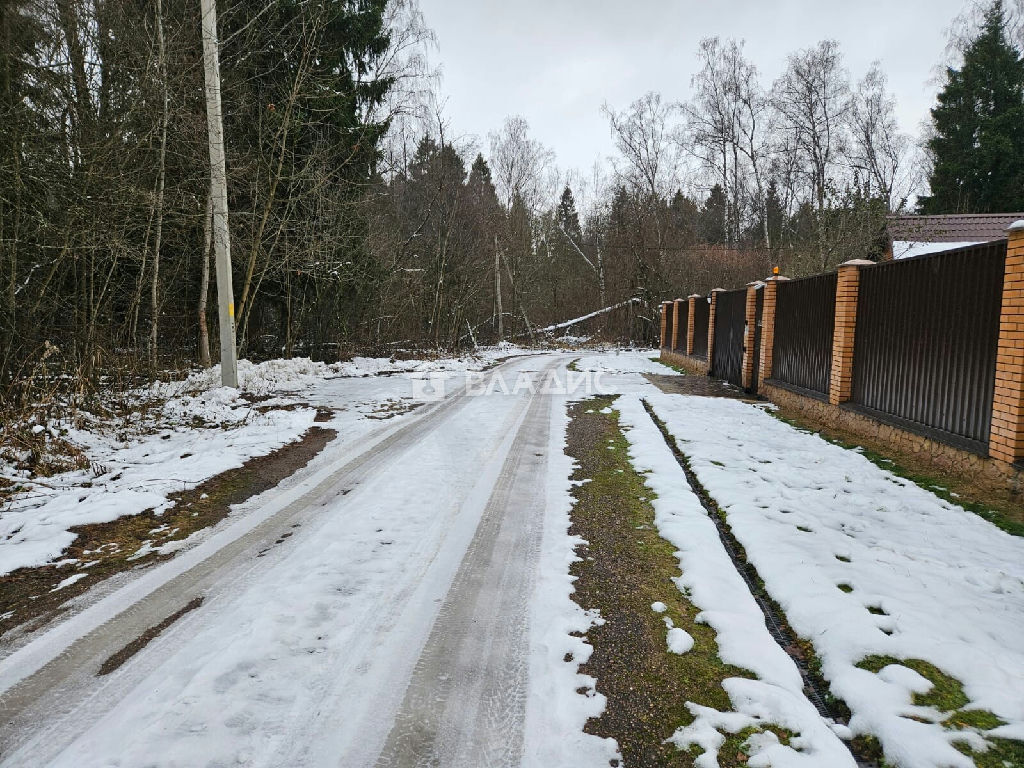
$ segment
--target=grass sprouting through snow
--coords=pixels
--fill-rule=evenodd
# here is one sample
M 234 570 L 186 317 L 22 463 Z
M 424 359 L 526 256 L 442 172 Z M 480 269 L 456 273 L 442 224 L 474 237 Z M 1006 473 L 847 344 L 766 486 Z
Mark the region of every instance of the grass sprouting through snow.
M 659 536 L 655 525 L 651 491 L 629 462 L 627 441 L 618 423 L 618 413 L 613 410 L 614 397 L 598 397 L 571 406 L 567 453 L 578 462 L 572 532 L 589 542 L 578 551 L 581 560 L 572 566 L 578 603 L 587 610 L 597 610 L 605 621 L 587 634 L 595 652 L 580 671 L 597 679 L 597 690 L 609 698 L 604 715 L 588 722 L 587 732 L 617 739 L 626 765 L 692 766 L 699 750 L 686 753 L 665 742 L 676 730 L 694 720 L 685 703 L 693 702 L 728 712 L 732 707 L 721 683 L 729 677 L 752 677 L 750 672 L 721 662 L 713 629 L 696 622 L 697 610 L 672 581 L 681 574 L 673 546 Z M 751 729 L 727 736 L 718 758 L 721 768 L 746 765 L 748 754 L 745 743 L 757 731 Z M 693 637 L 694 647 L 683 655 L 668 652 L 666 618 Z M 767 725 L 784 744 L 793 736 L 783 729 Z M 660 614 L 650 608 L 657 601 L 667 608 Z

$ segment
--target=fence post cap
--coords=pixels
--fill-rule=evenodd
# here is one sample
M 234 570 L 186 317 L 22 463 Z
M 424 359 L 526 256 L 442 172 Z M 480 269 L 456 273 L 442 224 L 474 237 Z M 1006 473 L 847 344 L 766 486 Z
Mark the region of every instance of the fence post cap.
M 1022 219 L 1014 222 L 1007 228 L 1006 232 L 1019 232 L 1024 230 L 1024 219 Z
M 715 288 L 711 290 L 711 293 L 724 292 L 726 292 L 726 289 L 722 288 Z
M 869 260 L 863 259 L 854 259 L 842 263 L 839 267 L 855 267 L 870 266 L 876 263 Z
M 781 275 L 773 275 L 765 280 L 764 283 L 787 281 L 792 280 L 789 277 Z
M 691 299 L 696 299 L 703 298 L 702 294 L 695 293 L 690 295 L 686 298 Z
M 747 288 L 753 287 L 757 289 L 764 288 L 765 282 L 761 280 L 756 280 L 747 283 L 746 286 Z

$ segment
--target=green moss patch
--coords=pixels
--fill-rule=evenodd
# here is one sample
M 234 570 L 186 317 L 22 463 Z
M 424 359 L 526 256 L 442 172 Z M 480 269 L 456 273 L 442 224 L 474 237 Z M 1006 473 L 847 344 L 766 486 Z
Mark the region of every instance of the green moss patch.
M 915 705 L 931 707 L 950 714 L 941 723 L 946 730 L 984 732 L 1003 725 L 1003 721 L 991 712 L 975 709 L 963 709 L 969 702 L 960 681 L 944 672 L 933 664 L 922 659 L 899 659 L 889 656 L 875 655 L 865 658 L 856 665 L 861 668 L 876 673 L 887 666 L 896 664 L 908 667 L 927 679 L 933 684 L 933 688 L 925 694 L 913 694 L 912 700 Z M 1024 768 L 1024 742 L 995 738 L 986 738 L 989 748 L 985 751 L 974 751 L 965 741 L 953 742 L 957 749 L 972 758 L 979 768 Z
M 857 667 L 877 674 L 884 668 L 891 665 L 899 665 L 912 669 L 933 684 L 933 688 L 927 693 L 913 695 L 913 704 L 921 706 L 928 706 L 944 711 L 956 711 L 969 703 L 961 682 L 927 661 L 919 659 L 899 659 L 890 656 L 872 655 L 858 662 Z
M 962 742 L 957 742 L 953 745 L 961 752 L 974 760 L 975 764 L 979 768 L 1024 768 L 1024 742 L 1013 741 L 996 738 L 988 739 L 988 750 L 981 752 L 974 751 L 966 744 Z
M 586 732 L 617 740 L 626 766 L 693 766 L 695 756 L 664 742 L 679 728 L 694 721 L 685 703 L 693 702 L 725 711 L 732 708 L 721 682 L 730 677 L 752 677 L 751 672 L 722 663 L 713 630 L 694 621 L 698 612 L 672 580 L 681 574 L 674 547 L 657 534 L 651 501 L 654 495 L 628 460 L 628 443 L 618 424 L 618 414 L 599 412 L 615 403 L 613 397 L 597 397 L 571 406 L 567 453 L 577 461 L 574 481 L 585 481 L 575 487 L 571 532 L 589 542 L 578 549 L 579 560 L 570 570 L 576 578 L 574 599 L 585 609 L 598 611 L 605 622 L 591 629 L 586 638 L 595 650 L 580 672 L 596 677 L 597 690 L 609 699 L 603 715 L 587 722 Z M 726 736 L 728 748 L 721 751 L 719 763 L 724 768 L 744 765 L 748 759 L 744 744 L 754 730 Z M 665 617 L 694 637 L 694 648 L 684 655 L 667 651 Z M 657 614 L 650 606 L 657 601 L 666 604 L 666 612 Z M 792 736 L 778 728 L 779 740 Z

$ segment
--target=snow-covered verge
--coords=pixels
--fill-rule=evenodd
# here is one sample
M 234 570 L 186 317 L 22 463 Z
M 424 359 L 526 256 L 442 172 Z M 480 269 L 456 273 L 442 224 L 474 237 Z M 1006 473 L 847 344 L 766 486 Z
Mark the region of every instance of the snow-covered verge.
M 605 708 L 605 697 L 595 691 L 595 679 L 576 670 L 591 657 L 592 648 L 583 638 L 569 633 L 585 634 L 598 617 L 582 609 L 572 598 L 574 577 L 569 574 L 570 565 L 577 559 L 574 548 L 583 541 L 579 537 L 569 535 L 573 462 L 564 451 L 569 419 L 565 399 L 555 397 L 553 404 L 546 487 L 547 507 L 537 581 L 530 614 L 531 648 L 524 748 L 522 768 L 546 768 L 575 765 L 607 765 L 618 757 L 615 741 L 583 733 L 587 719 L 599 717 Z M 586 697 L 577 693 L 581 687 L 590 690 Z
M 904 768 L 971 768 L 975 762 L 954 747 L 956 741 L 982 752 L 985 736 L 1024 740 L 1024 540 L 1010 536 L 984 520 L 876 466 L 862 456 L 780 422 L 763 409 L 731 400 L 663 395 L 652 387 L 646 397 L 689 457 L 697 477 L 725 511 L 732 530 L 795 630 L 813 643 L 833 692 L 852 709 L 851 732 L 878 737 L 889 763 Z M 957 707 L 966 717 L 915 702 L 915 695 L 927 694 L 935 684 L 905 665 L 886 660 L 924 660 L 961 683 L 968 702 Z M 990 712 L 1005 724 L 985 730 L 967 725 L 971 710 Z M 874 656 L 874 664 L 857 665 Z
M 342 377 L 364 377 L 405 373 L 423 373 L 480 371 L 499 358 L 524 353 L 523 349 L 515 345 L 506 343 L 494 347 L 482 348 L 475 354 L 455 358 L 409 359 L 355 357 L 348 361 L 331 364 L 313 361 L 307 358 L 277 359 L 258 364 L 242 359 L 238 364 L 239 389 L 252 395 L 263 396 L 270 394 L 301 392 L 327 378 Z M 186 392 L 210 390 L 219 386 L 221 368 L 217 365 L 194 373 L 181 381 L 154 384 L 151 391 L 158 396 L 170 397 Z
M 24 457 L 10 445 L 0 460 L 0 477 L 20 488 L 0 509 L 0 576 L 22 567 L 41 566 L 59 556 L 74 540 L 73 526 L 105 522 L 153 509 L 158 513 L 170 504 L 167 496 L 193 487 L 210 478 L 299 439 L 310 427 L 317 412 L 311 405 L 341 406 L 344 410 L 324 426 L 358 434 L 356 424 L 385 403 L 415 400 L 407 380 L 401 387 L 338 388 L 327 385 L 330 380 L 368 378 L 392 373 L 405 378 L 483 370 L 500 358 L 523 353 L 519 347 L 509 344 L 486 349 L 473 356 L 424 360 L 357 357 L 345 363 L 327 364 L 304 359 L 273 360 L 258 364 L 239 360 L 239 390 L 220 387 L 219 365 L 193 373 L 181 381 L 156 383 L 117 399 L 134 404 L 125 414 L 102 416 L 83 411 L 72 417 L 29 426 L 34 435 L 61 443 L 58 449 L 74 451 L 79 468 L 42 478 L 19 466 Z
M 635 374 L 639 373 L 670 374 L 675 373 L 672 369 L 657 361 L 659 351 L 655 349 L 620 349 L 602 354 L 583 354 L 574 365 L 577 370 L 613 375 Z
M 166 399 L 151 391 L 138 393 L 138 400 L 147 407 L 119 418 L 103 418 L 84 413 L 71 420 L 40 425 L 63 439 L 87 458 L 89 467 L 38 479 L 12 466 L 3 467 L 5 475 L 28 489 L 12 497 L 0 512 L 0 576 L 18 568 L 42 565 L 59 556 L 76 538 L 70 529 L 82 524 L 101 523 L 153 509 L 158 512 L 167 507 L 169 494 L 193 487 L 222 472 L 241 466 L 248 459 L 266 454 L 300 437 L 313 423 L 316 409 L 296 407 L 288 410 L 259 408 L 237 391 L 219 387 L 202 389 L 194 386 Z
M 824 720 L 802 692 L 803 681 L 793 661 L 769 634 L 760 609 L 731 562 L 718 537 L 717 531 L 637 396 L 624 395 L 616 402 L 621 424 L 630 445 L 630 460 L 656 496 L 653 501 L 659 534 L 676 547 L 682 575 L 676 579 L 677 586 L 700 611 L 697 620 L 715 630 L 721 661 L 753 672 L 757 679 L 729 678 L 722 683 L 735 709 L 727 713 L 691 702 L 688 706 L 695 719 L 690 725 L 678 729 L 672 739 L 681 750 L 697 745 L 702 751 L 695 764 L 700 768 L 718 768 L 718 752 L 727 734 L 754 727 L 760 731 L 749 738 L 749 765 L 777 768 L 839 768 L 856 765 L 833 729 L 842 728 Z M 796 735 L 785 745 L 768 727 L 775 725 Z M 685 642 L 675 646 L 686 649 Z

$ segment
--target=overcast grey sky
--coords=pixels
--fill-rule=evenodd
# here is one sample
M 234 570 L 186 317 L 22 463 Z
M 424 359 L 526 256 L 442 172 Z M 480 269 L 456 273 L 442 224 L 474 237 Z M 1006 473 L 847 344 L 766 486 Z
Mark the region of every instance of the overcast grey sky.
M 880 59 L 897 100 L 898 117 L 906 130 L 916 135 L 935 97 L 935 65 L 945 59 L 946 29 L 966 5 L 964 0 L 480 0 L 420 0 L 426 21 L 437 33 L 439 49 L 433 56 L 443 69 L 442 93 L 447 99 L 447 114 L 457 135 L 476 134 L 485 147 L 487 133 L 498 128 L 507 114 L 522 114 L 529 122 L 534 136 L 556 151 L 559 166 L 584 170 L 613 151 L 607 125 L 599 110 L 605 101 L 618 110 L 652 89 L 672 101 L 687 98 L 699 40 L 714 35 L 745 40 L 747 57 L 757 65 L 767 86 L 783 70 L 786 54 L 830 37 L 839 41 L 854 82 L 862 76 L 872 61 Z

